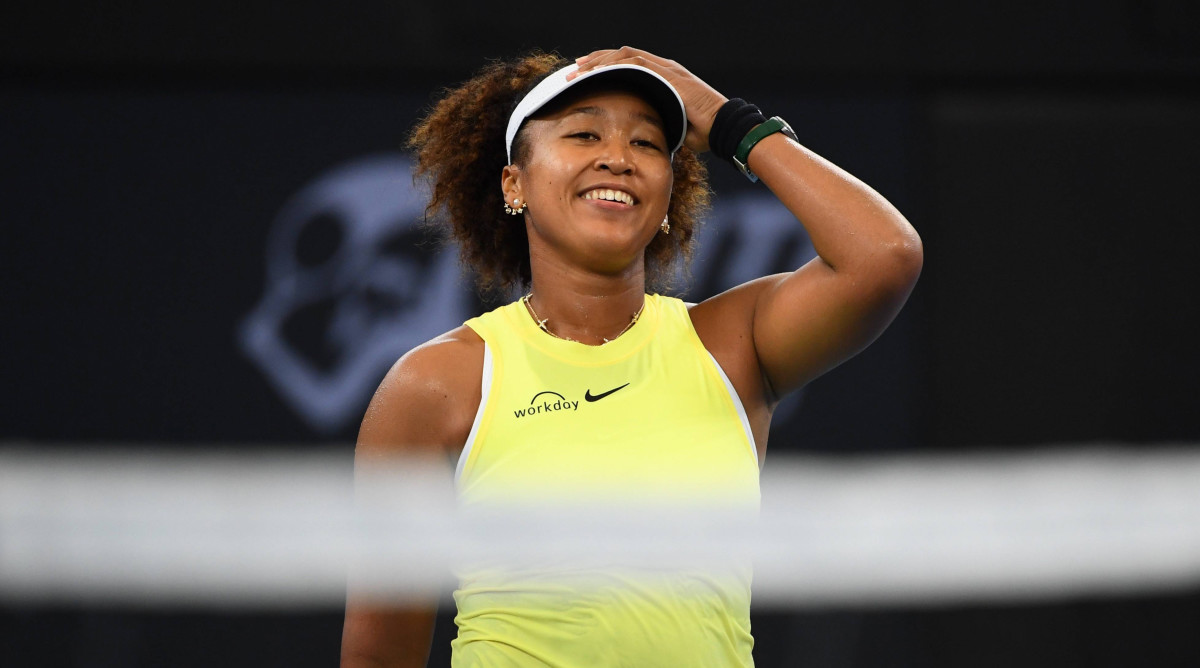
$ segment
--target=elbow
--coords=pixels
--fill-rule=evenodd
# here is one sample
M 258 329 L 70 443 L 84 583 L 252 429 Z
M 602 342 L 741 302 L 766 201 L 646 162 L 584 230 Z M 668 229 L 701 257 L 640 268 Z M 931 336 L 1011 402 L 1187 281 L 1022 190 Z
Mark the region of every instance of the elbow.
M 914 230 L 906 239 L 899 243 L 892 249 L 892 253 L 896 258 L 896 263 L 899 267 L 900 271 L 911 285 L 917 281 L 923 267 L 924 255 L 923 244 L 920 238 Z
M 924 254 L 922 241 L 915 231 L 909 228 L 909 233 L 886 243 L 877 254 L 875 264 L 877 274 L 889 290 L 907 295 L 915 285 L 923 268 Z

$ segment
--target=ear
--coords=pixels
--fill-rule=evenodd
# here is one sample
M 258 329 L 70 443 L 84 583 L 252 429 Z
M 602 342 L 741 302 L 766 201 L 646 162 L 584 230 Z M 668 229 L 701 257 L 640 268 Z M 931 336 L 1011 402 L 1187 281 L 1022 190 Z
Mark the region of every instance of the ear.
M 501 186 L 505 202 L 511 205 L 516 199 L 525 200 L 520 183 L 521 169 L 515 165 L 506 165 L 502 171 Z

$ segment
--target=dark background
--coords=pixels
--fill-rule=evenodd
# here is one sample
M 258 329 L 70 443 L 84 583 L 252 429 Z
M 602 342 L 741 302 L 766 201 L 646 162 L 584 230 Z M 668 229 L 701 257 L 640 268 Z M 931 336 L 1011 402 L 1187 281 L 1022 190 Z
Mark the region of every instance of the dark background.
M 366 155 L 397 151 L 412 121 L 440 88 L 463 80 L 484 61 L 538 47 L 571 56 L 626 42 L 678 60 L 728 95 L 744 97 L 789 120 L 805 143 L 879 189 L 906 213 L 926 243 L 926 269 L 905 313 L 871 349 L 808 387 L 797 409 L 772 431 L 772 451 L 945 450 L 1194 443 L 1200 438 L 1200 376 L 1196 193 L 1200 173 L 1200 4 L 1190 0 L 1052 0 L 1040 3 L 864 0 L 819 4 L 773 3 L 752 6 L 405 3 L 233 2 L 40 2 L 0 9 L 0 187 L 2 304 L 0 438 L 10 442 L 181 447 L 228 443 L 351 449 L 355 424 L 322 431 L 300 417 L 237 346 L 236 328 L 264 293 L 263 259 L 272 220 L 291 195 L 329 167 Z M 1200 593 L 1191 590 L 1010 605 L 902 608 L 834 608 L 755 611 L 759 666 L 1200 666 Z M 338 654 L 341 612 L 208 611 L 10 604 L 0 609 L 0 663 L 6 666 L 333 665 Z M 731 167 L 709 162 L 718 199 L 751 192 Z M 445 660 L 452 625 L 442 617 L 433 665 Z M 688 296 L 701 297 L 717 287 L 700 266 Z

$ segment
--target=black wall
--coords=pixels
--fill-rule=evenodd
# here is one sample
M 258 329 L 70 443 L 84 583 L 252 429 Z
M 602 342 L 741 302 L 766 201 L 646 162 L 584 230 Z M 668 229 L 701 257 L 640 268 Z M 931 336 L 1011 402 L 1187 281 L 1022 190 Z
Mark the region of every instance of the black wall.
M 626 42 L 675 58 L 728 95 L 747 97 L 790 120 L 804 142 L 876 187 L 910 217 L 926 243 L 926 271 L 904 314 L 872 348 L 810 386 L 782 412 L 771 433 L 773 450 L 840 452 L 1119 443 L 1195 442 L 1200 438 L 1197 270 L 1193 259 L 1200 237 L 1195 201 L 1200 165 L 1200 5 L 1184 0 L 1045 2 L 1029 10 L 1003 2 L 873 1 L 703 9 L 696 5 L 590 6 L 361 2 L 347 6 L 302 2 L 36 3 L 0 9 L 0 305 L 2 317 L 0 440 L 108 444 L 290 443 L 350 451 L 356 419 L 313 422 L 246 351 L 240 329 L 269 291 L 268 262 L 282 217 L 301 194 L 340 167 L 397 154 L 409 125 L 438 88 L 463 80 L 483 61 L 538 46 L 571 55 Z M 1174 590 L 1146 596 L 932 609 L 801 609 L 756 613 L 759 666 L 1200 665 L 1200 594 Z M 5 666 L 329 665 L 336 660 L 340 611 L 291 614 L 9 606 L 0 609 L 0 655 Z M 717 216 L 688 295 L 703 298 L 746 268 L 715 251 L 762 243 L 752 223 L 728 211 Z M 419 309 L 441 256 L 402 225 L 379 245 L 422 265 L 422 273 L 394 292 L 363 291 L 374 314 Z M 282 335 L 319 370 L 353 354 L 328 343 L 333 303 L 313 302 Z M 709 163 L 719 203 L 758 195 L 726 165 Z M 312 226 L 294 251 L 315 265 L 343 228 Z M 442 616 L 436 656 L 444 660 L 451 624 Z M 483 307 L 465 287 L 456 298 L 465 310 Z M 759 269 L 776 269 L 764 253 Z

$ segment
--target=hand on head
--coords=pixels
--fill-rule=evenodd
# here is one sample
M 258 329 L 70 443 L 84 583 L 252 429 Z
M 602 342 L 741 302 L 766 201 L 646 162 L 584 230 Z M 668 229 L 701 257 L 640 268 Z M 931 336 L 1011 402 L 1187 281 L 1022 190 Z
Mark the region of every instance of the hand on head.
M 618 49 L 598 50 L 576 59 L 579 74 L 603 66 L 618 64 L 634 64 L 650 69 L 663 77 L 675 87 L 684 103 L 688 119 L 688 129 L 685 143 L 693 152 L 700 153 L 708 150 L 708 136 L 715 114 L 728 99 L 675 61 L 659 57 L 645 51 L 625 46 Z M 568 79 L 578 75 L 573 73 Z

